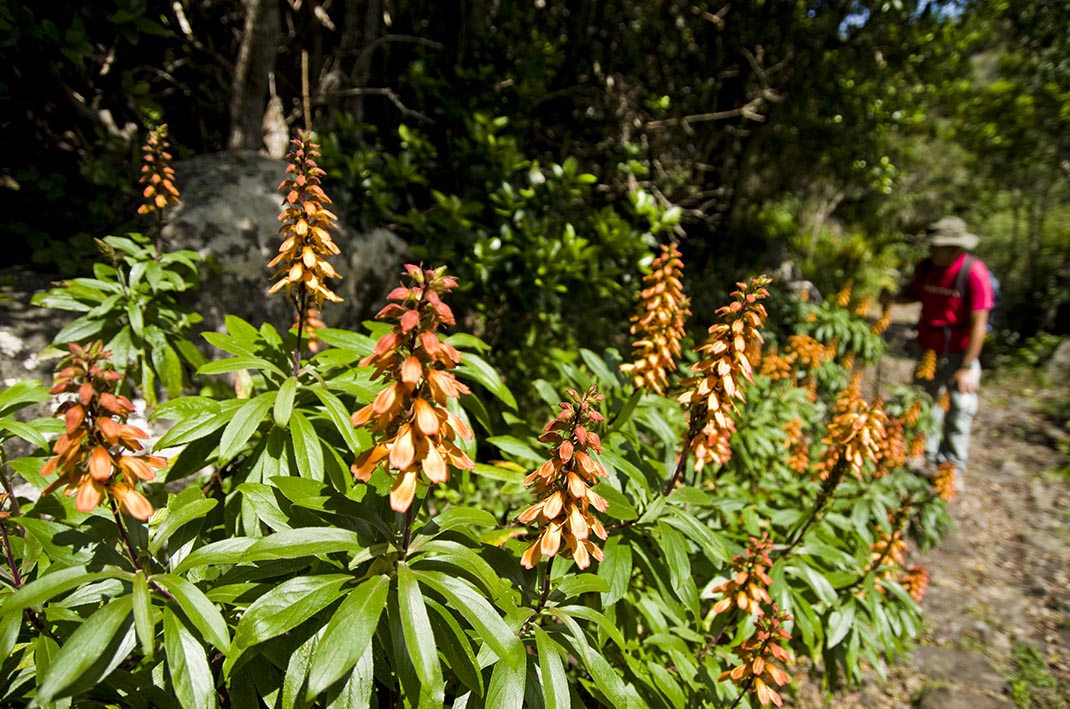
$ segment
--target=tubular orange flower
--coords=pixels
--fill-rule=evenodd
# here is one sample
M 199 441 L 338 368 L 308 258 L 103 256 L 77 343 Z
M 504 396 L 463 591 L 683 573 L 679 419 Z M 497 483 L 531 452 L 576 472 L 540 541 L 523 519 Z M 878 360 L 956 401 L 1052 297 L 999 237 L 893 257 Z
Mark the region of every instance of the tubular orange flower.
M 749 545 L 743 555 L 734 555 L 732 566 L 732 577 L 708 589 L 711 595 L 722 594 L 722 598 L 713 606 L 712 613 L 716 615 L 723 613 L 734 607 L 753 615 L 761 614 L 761 604 L 771 604 L 767 589 L 772 582 L 766 571 L 773 565 L 769 553 L 774 547 L 766 532 L 761 539 L 749 537 Z
M 871 545 L 869 572 L 877 572 L 879 578 L 890 578 L 894 570 L 902 567 L 908 550 L 908 545 L 902 537 L 902 533 L 898 528 L 890 532 L 879 530 L 877 538 Z
M 882 477 L 894 469 L 905 466 L 907 459 L 907 449 L 904 437 L 904 426 L 901 420 L 895 419 L 889 419 L 886 425 L 885 436 L 877 442 L 879 448 L 877 469 L 874 475 L 875 479 Z
M 636 314 L 632 316 L 630 333 L 640 337 L 633 345 L 633 362 L 621 364 L 621 370 L 631 374 L 636 388 L 645 388 L 661 394 L 668 385 L 667 373 L 677 369 L 676 359 L 681 355 L 680 343 L 685 334 L 684 325 L 690 313 L 682 285 L 683 265 L 680 252 L 675 245 L 663 245 L 661 254 L 653 261 L 651 273 L 644 277 L 644 287 L 640 293 L 640 302 Z
M 810 374 L 835 355 L 835 349 L 830 352 L 829 348 L 808 335 L 796 334 L 790 337 L 787 349 L 787 357 L 794 368 L 801 373 Z
M 936 377 L 937 355 L 934 350 L 926 350 L 915 374 L 915 379 L 922 380 L 931 381 Z
M 852 281 L 849 280 L 836 295 L 834 299 L 837 306 L 841 308 L 848 308 L 850 304 L 852 295 L 853 285 Z
M 881 335 L 887 330 L 891 323 L 892 315 L 892 304 L 886 304 L 883 309 L 881 316 L 872 327 L 871 330 L 875 335 Z
M 920 457 L 925 454 L 927 440 L 925 432 L 918 431 L 911 440 L 907 455 L 910 458 Z
M 784 429 L 786 434 L 785 447 L 789 452 L 787 463 L 789 468 L 799 473 L 805 473 L 809 468 L 809 441 L 803 430 L 803 420 L 799 417 L 795 417 L 785 424 Z
M 794 373 L 792 367 L 794 359 L 789 355 L 782 356 L 775 349 L 763 356 L 759 370 L 762 375 L 766 376 L 775 381 L 794 378 Z
M 735 401 L 745 401 L 742 383 L 752 381 L 752 365 L 746 354 L 749 344 L 764 342 L 760 330 L 767 316 L 765 308 L 759 301 L 769 295 L 765 286 L 771 282 L 766 276 L 760 276 L 747 283 L 738 283 L 739 289 L 732 294 L 735 300 L 717 311 L 721 321 L 709 328 L 707 341 L 695 350 L 701 357 L 691 368 L 694 375 L 681 383 L 689 389 L 677 399 L 689 408 L 690 418 L 687 447 L 690 452 L 696 452 L 701 448 L 712 449 L 717 447 L 717 439 L 723 439 L 726 431 L 731 432 L 733 425 L 730 415 L 736 410 Z M 696 464 L 698 470 L 703 459 L 698 457 Z
M 123 451 L 135 452 L 143 449 L 140 441 L 149 438 L 147 433 L 124 422 L 135 409 L 128 399 L 111 391 L 121 377 L 106 360 L 110 355 L 99 341 L 83 347 L 73 342 L 68 345 L 70 353 L 60 363 L 51 394 L 76 393 L 78 398 L 69 400 L 59 406 L 55 415 L 65 421 L 65 432 L 54 444 L 54 455 L 42 468 L 42 477 L 58 471 L 58 477 L 42 491 L 47 494 L 65 486 L 67 495 L 76 495 L 76 509 L 85 513 L 91 512 L 108 496 L 114 499 L 128 515 L 146 521 L 153 513 L 152 504 L 134 487 L 138 479 L 149 481 L 155 479 L 155 470 L 167 466 L 167 459 L 150 455 L 130 456 Z
M 325 285 L 325 278 L 338 279 L 342 277 L 327 260 L 328 256 L 341 253 L 329 233 L 338 218 L 324 206 L 332 203 L 320 186 L 320 178 L 326 174 L 314 161 L 319 156 L 317 144 L 313 143 L 309 133 L 302 131 L 292 141 L 292 148 L 286 157 L 292 162 L 287 167 L 288 176 L 281 182 L 279 189 L 288 191 L 278 218 L 281 223 L 279 233 L 283 239 L 277 256 L 268 264 L 268 268 L 277 268 L 275 277 L 281 277 L 268 291 L 273 294 L 284 287 L 302 315 L 309 304 L 320 309 L 324 301 L 339 302 L 343 299 Z
M 921 603 L 927 590 L 929 583 L 929 576 L 926 566 L 919 564 L 910 566 L 899 579 L 899 583 L 909 594 L 916 602 Z
M 933 487 L 935 492 L 939 497 L 947 502 L 952 501 L 956 495 L 955 478 L 957 474 L 955 462 L 947 461 L 938 466 L 933 482 Z
M 471 439 L 474 434 L 465 422 L 446 408 L 448 401 L 470 392 L 467 386 L 457 381 L 451 371 L 461 360 L 461 353 L 448 343 L 439 340 L 437 330 L 442 325 L 454 325 L 454 315 L 441 297 L 457 286 L 456 280 L 445 274 L 445 268 L 425 270 L 410 264 L 405 267 L 412 284 L 394 289 L 387 297 L 391 302 L 377 314 L 376 319 L 396 322 L 392 331 L 379 339 L 372 354 L 361 361 L 360 366 L 374 366 L 373 380 L 381 379 L 388 382 L 371 403 L 351 415 L 352 426 L 367 426 L 376 438 L 375 445 L 358 456 L 350 469 L 359 480 L 368 481 L 376 468 L 385 463 L 395 480 L 390 496 L 391 508 L 404 513 L 410 508 L 422 472 L 431 485 L 448 480 L 450 467 L 471 470 L 475 464 L 456 444 L 456 438 Z
M 167 124 L 162 124 L 149 132 L 146 144 L 142 148 L 143 154 L 143 164 L 139 181 L 144 186 L 143 196 L 146 201 L 137 209 L 138 214 L 145 215 L 179 203 L 180 194 L 174 183 L 174 172 L 170 165 L 172 157 L 169 151 Z
M 538 537 L 523 554 L 522 566 L 531 569 L 543 558 L 556 556 L 563 543 L 579 568 L 584 569 L 589 566 L 591 557 L 599 561 L 603 559 L 603 550 L 590 538 L 592 534 L 603 540 L 607 539 L 607 531 L 590 510 L 591 506 L 603 513 L 609 503 L 593 489 L 599 478 L 607 475 L 603 467 L 589 454 L 602 452 L 600 438 L 592 429 L 595 424 L 603 422 L 604 418 L 593 406 L 604 399 L 593 386 L 583 396 L 571 389 L 566 392 L 575 403 L 561 402 L 559 414 L 545 428 L 539 440 L 550 445 L 551 457 L 526 478 L 538 501 L 518 516 L 520 523 L 536 522 L 541 528 Z
M 852 309 L 852 314 L 860 318 L 864 317 L 868 314 L 870 305 L 870 298 L 867 296 L 859 300 Z
M 885 435 L 888 419 L 879 400 L 869 405 L 862 399 L 857 380 L 840 394 L 834 408 L 834 416 L 828 427 L 827 435 L 822 442 L 827 446 L 824 457 L 819 467 L 821 479 L 825 479 L 840 460 L 846 463 L 847 469 L 860 479 L 866 461 L 879 462 L 881 454 L 881 441 Z
M 755 619 L 756 633 L 732 651 L 742 660 L 738 666 L 724 672 L 718 677 L 719 681 L 729 679 L 746 692 L 754 695 L 762 706 L 774 705 L 780 707 L 784 701 L 774 687 L 784 686 L 790 678 L 778 663 L 789 663 L 792 659 L 791 653 L 782 643 L 791 637 L 783 625 L 791 620 L 791 616 L 780 610 L 775 604 L 771 604 L 771 615 L 760 610 Z

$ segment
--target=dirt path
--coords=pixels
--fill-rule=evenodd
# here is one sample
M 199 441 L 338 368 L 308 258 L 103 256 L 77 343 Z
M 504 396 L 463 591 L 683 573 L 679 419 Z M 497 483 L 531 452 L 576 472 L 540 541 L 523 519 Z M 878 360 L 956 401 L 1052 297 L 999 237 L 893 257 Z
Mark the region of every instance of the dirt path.
M 1031 696 L 1028 707 L 1070 707 L 1070 479 L 1051 473 L 1063 461 L 1052 440 L 1064 435 L 1038 412 L 1038 392 L 1030 391 L 1024 380 L 983 380 L 981 409 L 974 423 L 970 465 L 965 475 L 965 488 L 949 505 L 955 526 L 940 546 L 913 559 L 929 568 L 930 586 L 922 604 L 927 616 L 927 629 L 915 653 L 904 662 L 889 668 L 887 683 L 874 676 L 855 691 L 826 698 L 818 686 L 802 682 L 795 705 L 799 707 L 981 709 L 1017 706 L 1011 697 L 1014 680 L 1024 682 Z M 887 382 L 908 381 L 914 363 L 903 356 L 887 355 L 881 371 Z M 1023 670 L 1022 653 L 1034 657 Z

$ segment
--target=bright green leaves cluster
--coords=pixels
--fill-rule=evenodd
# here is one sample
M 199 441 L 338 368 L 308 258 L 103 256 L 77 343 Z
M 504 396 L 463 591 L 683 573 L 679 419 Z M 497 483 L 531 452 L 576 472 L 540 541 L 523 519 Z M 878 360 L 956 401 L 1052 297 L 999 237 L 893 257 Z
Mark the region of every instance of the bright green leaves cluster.
M 77 317 L 55 336 L 54 345 L 101 340 L 112 354 L 111 361 L 134 382 L 147 401 L 155 403 L 158 383 L 170 397 L 178 396 L 189 381 L 188 372 L 204 363 L 204 357 L 188 337 L 190 327 L 201 320 L 200 315 L 186 311 L 177 304 L 176 295 L 192 288 L 197 283 L 199 254 L 188 250 L 159 253 L 148 238 L 137 233 L 123 237 L 109 236 L 96 242 L 108 262 L 94 264 L 94 278 L 73 278 L 33 298 L 33 304 L 78 313 Z

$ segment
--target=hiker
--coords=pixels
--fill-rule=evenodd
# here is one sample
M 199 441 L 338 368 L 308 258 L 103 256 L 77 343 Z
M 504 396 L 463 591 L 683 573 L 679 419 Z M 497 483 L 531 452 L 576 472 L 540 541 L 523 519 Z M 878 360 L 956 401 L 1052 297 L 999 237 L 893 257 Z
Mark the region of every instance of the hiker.
M 926 463 L 933 465 L 949 462 L 956 464 L 956 486 L 962 486 L 958 473 L 965 470 L 972 420 L 978 409 L 981 369 L 979 361 L 995 296 L 991 276 L 984 262 L 967 253 L 977 245 L 979 237 L 969 232 L 964 221 L 957 217 L 946 217 L 932 224 L 926 234 L 931 256 L 917 264 L 911 283 L 906 290 L 894 298 L 888 293 L 882 294 L 882 302 L 910 303 L 920 301 L 922 305 L 918 326 L 917 343 L 922 353 L 930 349 L 936 353 L 936 372 L 933 380 L 916 380 L 937 402 L 946 390 L 951 404 L 946 412 L 938 406 L 933 408 L 934 426 L 927 438 Z

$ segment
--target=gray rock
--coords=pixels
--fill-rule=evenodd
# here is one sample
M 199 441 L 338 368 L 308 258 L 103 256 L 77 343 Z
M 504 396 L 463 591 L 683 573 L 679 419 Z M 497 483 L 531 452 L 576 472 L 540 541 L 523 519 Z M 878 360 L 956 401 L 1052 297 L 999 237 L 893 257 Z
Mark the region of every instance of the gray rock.
M 1044 370 L 1051 382 L 1066 382 L 1070 377 L 1070 338 L 1064 338 L 1056 348 L 1050 359 L 1046 364 Z
M 275 255 L 279 245 L 277 216 L 284 196 L 277 189 L 285 174 L 286 162 L 250 152 L 229 152 L 198 156 L 175 164 L 176 181 L 182 193 L 181 203 L 175 208 L 163 233 L 167 248 L 198 250 L 208 261 L 202 268 L 202 284 L 191 307 L 202 315 L 207 329 L 220 329 L 225 315 L 233 313 L 257 326 L 268 321 L 283 332 L 294 323 L 293 307 L 283 294 L 266 295 L 273 279 L 266 265 Z M 358 234 L 342 226 L 332 234 L 342 253 L 330 260 L 343 278 L 327 283 L 345 302 L 325 305 L 323 318 L 329 327 L 356 328 L 380 309 L 387 292 L 398 283 L 407 250 L 402 239 L 384 229 Z M 323 186 L 330 195 L 329 177 Z
M 957 688 L 941 687 L 926 691 L 915 701 L 914 706 L 918 709 L 1015 709 L 1016 705 L 1009 700 L 995 697 Z

